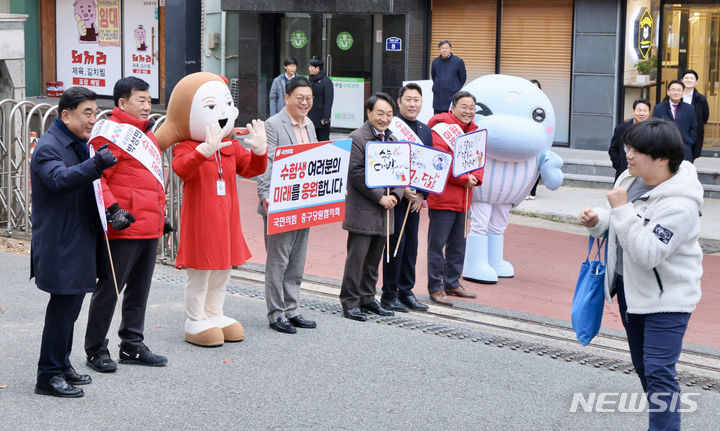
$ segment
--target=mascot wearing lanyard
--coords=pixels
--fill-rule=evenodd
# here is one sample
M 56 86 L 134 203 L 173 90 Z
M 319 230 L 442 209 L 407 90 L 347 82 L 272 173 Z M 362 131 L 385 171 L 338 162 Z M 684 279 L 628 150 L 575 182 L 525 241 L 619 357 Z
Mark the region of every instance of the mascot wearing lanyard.
M 487 154 L 482 187 L 474 187 L 471 209 L 471 231 L 467 238 L 463 278 L 488 284 L 497 283 L 498 279 L 514 277 L 514 267 L 503 259 L 504 235 L 510 210 L 524 200 L 539 175 L 548 189 L 555 190 L 563 183 L 562 160 L 550 150 L 553 142 L 555 127 L 554 110 L 547 96 L 531 82 L 522 78 L 504 75 L 487 75 L 474 80 L 463 89 L 474 95 L 477 100 L 475 122 L 479 129 L 488 129 L 486 154 Z
M 156 134 L 162 149 L 173 145 L 173 170 L 183 181 L 183 197 L 180 225 L 180 236 L 176 267 L 187 270 L 185 305 L 188 317 L 184 329 L 186 342 L 204 347 L 215 347 L 227 342 L 241 341 L 244 337 L 244 328 L 235 319 L 225 316 L 223 310 L 226 287 L 230 279 L 232 266 L 244 264 L 251 255 L 242 234 L 236 180 L 236 175 L 251 177 L 264 173 L 267 163 L 265 130 L 263 121 L 255 120 L 247 125 L 250 135 L 245 141 L 251 149 L 246 149 L 236 140 L 230 139 L 238 113 L 234 105 L 226 80 L 218 75 L 206 72 L 199 72 L 184 77 L 174 88 L 169 101 L 166 119 Z

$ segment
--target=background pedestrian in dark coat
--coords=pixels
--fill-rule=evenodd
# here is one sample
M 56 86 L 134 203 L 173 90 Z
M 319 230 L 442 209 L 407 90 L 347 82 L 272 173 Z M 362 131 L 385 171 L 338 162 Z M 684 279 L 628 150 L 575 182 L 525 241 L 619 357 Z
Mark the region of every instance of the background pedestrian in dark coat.
M 99 149 L 93 159 L 89 157 L 87 142 L 96 120 L 97 107 L 95 93 L 82 87 L 70 87 L 59 100 L 58 117 L 39 141 L 31 162 L 32 198 L 33 207 L 32 222 L 31 278 L 35 277 L 37 287 L 51 294 L 46 312 L 35 392 L 39 394 L 67 397 L 82 397 L 83 390 L 72 386 L 91 383 L 90 376 L 77 374 L 70 363 L 74 323 L 78 316 L 85 294 L 94 291 L 99 271 L 96 267 L 105 255 L 101 226 L 94 197 L 92 181 L 99 178 L 103 170 L 118 162 L 106 148 Z
M 654 107 L 652 118 L 660 118 L 672 122 L 678 127 L 684 142 L 685 147 L 685 160 L 693 162 L 693 147 L 695 144 L 697 136 L 697 121 L 693 106 L 687 103 L 683 102 L 682 97 L 685 86 L 680 80 L 673 80 L 668 84 L 667 91 L 667 98 Z
M 695 143 L 693 147 L 693 159 L 700 157 L 704 141 L 704 125 L 709 121 L 709 106 L 706 97 L 695 88 L 698 78 L 698 74 L 693 70 L 687 70 L 682 77 L 682 81 L 685 85 L 685 89 L 683 93 L 683 101 L 692 105 L 695 110 L 697 125 L 697 135 Z
M 465 83 L 467 78 L 465 65 L 463 60 L 452 54 L 452 45 L 450 41 L 446 40 L 441 40 L 438 45 L 440 55 L 433 60 L 431 68 L 431 75 L 433 82 L 433 106 L 435 114 L 448 112 L 449 110 L 453 95 L 461 89 Z
M 631 125 L 645 121 L 649 118 L 651 107 L 649 100 L 645 98 L 638 98 L 633 103 L 633 118 L 616 126 L 612 137 L 610 146 L 608 151 L 612 164 L 616 171 L 615 180 L 627 169 L 627 160 L 625 154 L 625 150 L 622 141 L 623 136 Z
M 316 133 L 318 141 L 325 141 L 329 140 L 332 108 L 334 97 L 334 90 L 332 81 L 326 75 L 323 69 L 323 61 L 317 58 L 310 59 L 308 68 L 310 74 L 309 79 L 312 84 L 314 98 L 312 107 L 308 114 L 308 116 L 315 126 Z

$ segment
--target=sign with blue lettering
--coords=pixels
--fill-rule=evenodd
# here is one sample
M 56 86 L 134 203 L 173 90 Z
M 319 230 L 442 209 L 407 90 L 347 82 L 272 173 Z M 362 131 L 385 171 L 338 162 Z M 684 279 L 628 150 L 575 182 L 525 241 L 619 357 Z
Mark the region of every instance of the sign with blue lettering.
M 402 51 L 402 41 L 400 38 L 396 37 L 390 37 L 386 39 L 386 51 Z

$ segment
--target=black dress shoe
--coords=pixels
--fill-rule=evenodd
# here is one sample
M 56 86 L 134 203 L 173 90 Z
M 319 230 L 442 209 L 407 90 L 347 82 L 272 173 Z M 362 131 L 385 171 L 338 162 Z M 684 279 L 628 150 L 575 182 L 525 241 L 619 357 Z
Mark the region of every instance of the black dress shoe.
M 106 373 L 115 372 L 117 369 L 117 363 L 110 357 L 110 353 L 107 347 L 108 340 L 106 339 L 102 347 L 98 351 L 91 355 L 88 355 L 87 358 L 86 365 L 98 372 Z
M 76 398 L 84 396 L 84 391 L 81 389 L 71 385 L 70 386 L 63 375 L 57 375 L 53 377 L 46 383 L 37 382 L 34 393 L 42 395 L 48 395 L 67 398 Z
M 307 320 L 302 317 L 302 315 L 298 315 L 289 319 L 289 321 L 293 326 L 301 328 L 305 328 L 312 329 L 317 327 L 317 325 L 315 321 Z
M 361 311 L 360 307 L 355 306 L 357 307 L 348 308 L 343 310 L 343 314 L 346 318 L 358 321 L 362 321 L 363 322 L 367 320 L 367 318 L 365 314 Z
M 389 299 L 381 298 L 380 304 L 384 307 L 390 310 L 402 312 L 407 312 L 409 311 L 408 307 L 407 307 L 396 298 Z
M 280 316 L 276 321 L 269 324 L 270 328 L 271 328 L 279 332 L 285 333 L 292 334 L 296 333 L 296 329 L 285 316 Z
M 67 383 L 71 385 L 83 385 L 90 384 L 92 381 L 91 376 L 87 375 L 82 375 L 76 372 L 74 368 L 70 367 L 70 368 L 64 371 L 64 376 Z
M 360 307 L 363 312 L 376 314 L 382 316 L 394 316 L 394 312 L 385 308 L 374 298 L 370 303 L 365 304 Z
M 399 297 L 399 301 L 405 305 L 410 309 L 416 311 L 426 311 L 430 308 L 428 305 L 418 302 L 414 295 L 408 295 L 410 296 Z

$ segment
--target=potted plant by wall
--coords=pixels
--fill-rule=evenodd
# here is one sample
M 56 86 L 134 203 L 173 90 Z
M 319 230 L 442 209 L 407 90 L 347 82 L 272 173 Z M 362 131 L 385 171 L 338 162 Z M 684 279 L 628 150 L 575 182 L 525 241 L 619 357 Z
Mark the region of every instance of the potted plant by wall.
M 637 81 L 640 83 L 644 83 L 650 80 L 654 79 L 654 74 L 656 77 L 657 60 L 657 56 L 654 55 L 649 58 L 645 60 L 638 61 L 636 66 L 637 72 Z

